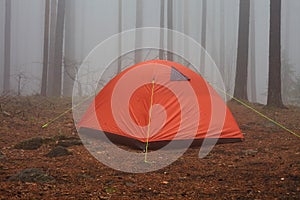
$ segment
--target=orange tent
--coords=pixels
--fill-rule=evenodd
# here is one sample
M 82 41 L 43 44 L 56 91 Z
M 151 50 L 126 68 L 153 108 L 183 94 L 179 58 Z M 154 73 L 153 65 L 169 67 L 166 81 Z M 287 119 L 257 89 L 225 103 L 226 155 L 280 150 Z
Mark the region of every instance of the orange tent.
M 174 62 L 163 60 L 152 60 L 137 64 L 125 70 L 113 78 L 96 96 L 93 102 L 89 107 L 78 124 L 79 132 L 85 134 L 106 135 L 111 141 L 144 149 L 146 142 L 151 147 L 155 148 L 156 144 L 162 145 L 170 141 L 189 141 L 194 140 L 193 144 L 208 138 L 219 139 L 219 142 L 228 142 L 241 141 L 243 136 L 233 116 L 222 99 L 212 87 L 198 74 L 186 67 Z

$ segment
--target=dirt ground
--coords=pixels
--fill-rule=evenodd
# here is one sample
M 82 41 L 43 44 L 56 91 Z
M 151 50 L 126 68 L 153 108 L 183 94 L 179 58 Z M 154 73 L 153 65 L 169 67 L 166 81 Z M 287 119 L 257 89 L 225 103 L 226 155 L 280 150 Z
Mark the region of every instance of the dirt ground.
M 71 112 L 42 130 L 41 126 L 61 113 L 71 107 L 71 99 L 44 98 L 36 96 L 33 97 L 0 97 L 0 199 L 300 199 L 300 139 L 267 121 L 243 106 L 231 102 L 229 106 L 245 136 L 245 140 L 239 143 L 229 144 L 223 144 L 215 146 L 208 156 L 203 159 L 198 158 L 199 148 L 191 148 L 179 159 L 170 165 L 158 171 L 142 174 L 131 174 L 114 170 L 102 164 L 93 157 L 78 140 L 78 135 L 74 126 Z M 283 110 L 275 109 L 267 109 L 260 105 L 253 105 L 257 109 L 294 131 L 300 134 L 300 108 L 292 107 Z M 33 150 L 26 150 L 18 143 L 31 138 L 38 138 Z M 66 149 L 59 148 L 54 150 L 64 154 L 58 157 L 46 155 L 56 155 L 49 151 L 59 144 Z M 37 169 L 45 174 L 33 175 L 31 169 Z M 27 169 L 23 177 L 20 171 Z M 31 175 L 24 179 L 26 173 Z

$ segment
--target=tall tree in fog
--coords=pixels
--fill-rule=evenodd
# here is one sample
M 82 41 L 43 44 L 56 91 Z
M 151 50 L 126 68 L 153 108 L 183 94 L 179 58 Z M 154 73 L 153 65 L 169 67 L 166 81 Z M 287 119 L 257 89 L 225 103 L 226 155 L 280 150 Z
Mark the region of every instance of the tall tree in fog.
M 137 0 L 136 3 L 136 28 L 140 28 L 142 27 L 143 11 L 143 5 L 141 0 Z M 142 35 L 140 31 L 136 31 L 135 41 L 136 43 L 136 48 L 140 47 L 142 40 Z M 142 61 L 142 51 L 138 50 L 136 50 L 135 55 L 135 63 L 138 63 Z
M 75 46 L 76 41 L 75 32 L 75 27 L 76 27 L 74 18 L 75 12 L 76 1 L 71 0 L 67 0 L 65 6 L 65 23 L 64 50 L 64 69 L 62 75 L 63 73 L 63 90 L 62 92 L 63 96 L 71 96 L 72 94 L 73 88 L 76 78 L 76 74 L 79 68 L 79 63 L 76 62 L 75 57 L 75 51 L 76 53 Z M 83 10 L 82 6 L 80 10 Z
M 173 0 L 168 0 L 167 3 L 167 27 L 169 30 L 173 30 Z M 172 52 L 169 51 L 172 51 L 173 47 L 173 36 L 172 32 L 168 31 L 167 41 L 168 51 L 167 56 L 167 60 L 173 61 L 173 56 Z
M 296 83 L 295 78 L 296 73 L 295 73 L 293 64 L 291 63 L 290 56 L 290 40 L 291 22 L 293 20 L 291 17 L 291 8 L 290 1 L 285 1 L 285 15 L 281 17 L 283 18 L 281 19 L 285 19 L 283 23 L 282 24 L 286 25 L 281 29 L 285 32 L 281 31 L 284 33 L 284 37 L 281 37 L 285 40 L 281 43 L 285 45 L 281 47 L 285 49 L 282 50 L 281 69 L 281 76 L 282 86 L 281 84 L 282 98 L 283 104 L 286 104 L 291 103 L 293 98 L 294 98 L 293 93 L 293 87 Z M 283 8 L 282 10 L 282 16 L 283 14 Z
M 203 75 L 204 72 L 205 66 L 205 51 L 204 51 L 206 48 L 206 36 L 207 20 L 207 0 L 202 0 L 202 17 L 201 34 L 201 44 L 203 48 L 202 52 L 201 50 L 200 61 L 200 71 Z
M 54 90 L 54 94 L 55 96 L 59 96 L 61 95 L 62 79 L 63 58 L 63 44 L 64 40 L 65 12 L 65 0 L 60 0 L 58 1 L 57 14 L 56 34 L 55 45 L 55 78 L 56 80 L 54 86 L 53 84 Z
M 211 18 L 212 24 L 210 32 L 211 32 L 211 48 L 212 46 L 210 53 L 213 58 L 214 59 L 216 64 L 218 68 L 219 70 L 220 68 L 219 57 L 218 52 L 219 48 L 219 44 L 217 42 L 218 38 L 217 32 L 217 28 L 216 24 L 218 23 L 217 21 L 217 17 L 216 17 L 218 13 L 216 1 L 210 1 L 212 2 L 211 11 L 212 14 Z M 212 76 L 215 77 L 216 77 L 216 71 L 214 70 L 212 70 Z
M 234 96 L 239 99 L 248 100 L 247 92 L 247 88 L 248 66 L 248 60 L 249 38 L 249 32 L 250 10 L 250 0 L 240 0 L 239 21 L 238 42 L 237 59 L 236 72 L 235 83 Z
M 292 22 L 291 13 L 291 6 L 292 6 L 290 2 L 291 1 L 285 1 L 286 6 L 285 15 L 285 23 L 284 21 L 285 27 L 285 39 L 284 37 L 285 48 L 284 50 L 287 61 L 288 60 L 290 59 L 290 36 L 289 32 L 291 31 L 291 20 Z
M 270 37 L 269 48 L 269 72 L 268 93 L 267 106 L 284 107 L 283 105 L 281 93 L 281 0 L 273 0 L 271 1 L 270 2 L 270 34 L 269 39 Z
M 49 42 L 49 57 L 48 72 L 47 77 L 48 75 L 47 88 L 47 96 L 52 96 L 53 94 L 53 85 L 55 81 L 54 70 L 55 72 L 55 49 L 56 31 L 57 13 L 57 0 L 51 0 L 50 3 L 51 3 L 50 10 L 51 11 L 50 16 L 50 28 L 49 32 L 50 36 L 49 37 L 50 41 Z
M 250 17 L 251 17 L 250 28 L 250 88 L 251 100 L 252 102 L 256 102 L 257 101 L 256 88 L 256 43 L 256 37 L 255 18 L 255 5 L 254 1 L 251 1 L 250 12 L 251 12 Z
M 118 44 L 119 53 L 118 54 L 119 58 L 118 60 L 117 73 L 119 74 L 121 72 L 122 68 L 122 61 L 120 55 L 121 57 L 122 49 L 122 35 L 119 35 Z M 122 0 L 119 0 L 118 5 L 118 32 L 121 33 L 122 31 Z
M 11 0 L 6 0 L 5 3 L 5 33 L 4 55 L 4 79 L 3 86 L 4 92 L 9 92 L 10 88 L 10 76 L 11 58 L 11 17 Z
M 224 74 L 225 68 L 225 49 L 225 2 L 226 1 L 222 0 L 220 2 L 220 57 L 219 66 L 220 72 L 224 80 L 225 72 Z
M 281 76 L 282 86 L 281 84 L 282 98 L 283 104 L 288 104 L 292 102 L 294 97 L 293 91 L 296 84 L 295 75 L 296 75 L 293 64 L 291 64 L 289 60 L 288 61 L 285 51 L 282 55 L 281 68 Z
M 183 9 L 183 13 L 184 17 L 183 15 L 184 22 L 183 26 L 184 30 L 184 34 L 189 35 L 190 21 L 190 17 L 189 19 L 190 14 L 189 9 L 189 1 L 184 1 L 183 4 L 184 2 Z M 189 53 L 189 49 L 188 42 L 184 41 L 184 57 L 188 57 L 187 56 Z
M 62 82 L 62 78 L 63 58 L 63 43 L 64 39 L 65 11 L 65 0 L 59 0 L 57 6 L 57 17 L 55 31 L 55 37 L 54 46 L 55 44 L 54 53 L 54 63 L 51 76 L 54 81 L 52 85 L 52 89 L 50 95 L 53 96 L 61 96 Z
M 165 0 L 160 0 L 160 28 L 161 28 L 160 33 L 160 46 L 159 55 L 159 59 L 162 60 L 164 59 L 164 49 L 163 51 L 164 45 L 164 32 L 163 28 L 165 28 L 165 16 L 164 18 L 165 12 Z
M 46 0 L 45 3 L 45 10 L 44 29 L 44 38 L 43 57 L 43 68 L 42 75 L 41 90 L 41 94 L 42 96 L 46 96 L 47 94 L 47 74 L 48 70 L 49 54 L 49 28 L 50 10 L 50 0 Z

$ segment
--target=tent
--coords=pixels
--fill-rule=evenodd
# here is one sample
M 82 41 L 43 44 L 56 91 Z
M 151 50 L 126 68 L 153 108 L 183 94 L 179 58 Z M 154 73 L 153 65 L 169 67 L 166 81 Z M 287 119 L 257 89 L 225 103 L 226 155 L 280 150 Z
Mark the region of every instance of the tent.
M 159 148 L 171 142 L 177 145 L 190 141 L 197 145 L 205 139 L 217 139 L 221 143 L 241 141 L 243 136 L 233 116 L 222 99 L 218 94 L 201 76 L 190 69 L 178 63 L 164 60 L 151 60 L 142 62 L 128 68 L 117 75 L 105 85 L 101 91 L 97 94 L 77 125 L 81 134 L 88 135 L 106 136 L 113 142 L 127 145 L 135 148 L 144 149 L 146 145 L 150 148 Z

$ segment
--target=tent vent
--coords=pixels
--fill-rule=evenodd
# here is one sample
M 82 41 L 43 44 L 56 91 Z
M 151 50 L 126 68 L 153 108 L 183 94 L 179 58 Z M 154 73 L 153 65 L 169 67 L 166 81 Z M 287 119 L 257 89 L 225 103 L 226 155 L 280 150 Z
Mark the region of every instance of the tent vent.
M 190 81 L 190 79 L 186 76 L 180 72 L 174 67 L 172 67 L 170 80 L 173 81 Z

